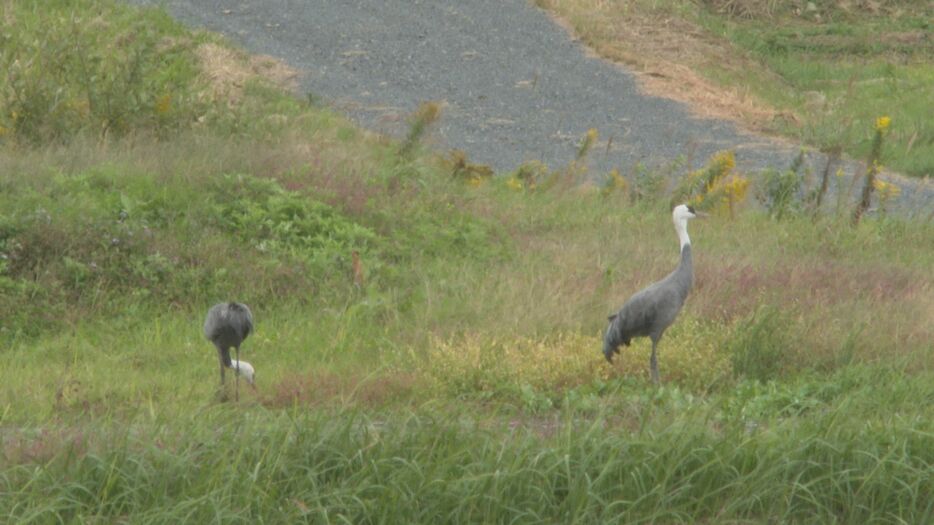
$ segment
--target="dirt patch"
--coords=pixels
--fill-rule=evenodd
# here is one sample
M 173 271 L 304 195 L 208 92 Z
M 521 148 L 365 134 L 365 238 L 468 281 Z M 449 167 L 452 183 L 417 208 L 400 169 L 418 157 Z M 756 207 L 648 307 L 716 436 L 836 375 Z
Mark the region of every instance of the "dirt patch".
M 196 53 L 210 87 L 212 96 L 216 98 L 224 98 L 235 104 L 241 100 L 244 87 L 251 79 L 262 79 L 276 86 L 292 91 L 297 88 L 298 71 L 279 60 L 267 55 L 249 55 L 212 43 L 204 43 L 197 48 Z
M 88 452 L 90 440 L 94 437 L 81 429 L 58 428 L 52 427 L 32 430 L 9 428 L 0 429 L 0 456 L 5 466 L 35 463 L 45 464 L 49 462 L 64 450 L 68 450 L 73 456 L 80 457 Z
M 636 9 L 620 9 L 618 5 L 595 4 L 588 19 L 571 21 L 555 14 L 554 0 L 539 0 L 539 4 L 549 11 L 551 17 L 573 37 L 586 45 L 592 56 L 605 59 L 630 66 L 642 89 L 650 95 L 673 99 L 686 104 L 694 115 L 704 118 L 728 119 L 740 123 L 753 130 L 765 131 L 776 118 L 798 123 L 798 118 L 791 113 L 778 111 L 744 91 L 717 85 L 705 79 L 697 71 L 707 64 L 738 71 L 758 66 L 727 42 L 714 38 L 690 22 L 673 17 L 647 14 Z M 578 27 L 587 29 L 579 32 Z
M 310 374 L 294 374 L 286 377 L 274 386 L 269 394 L 265 395 L 261 402 L 267 407 L 280 408 L 298 405 L 308 405 L 315 406 L 350 403 L 370 407 L 384 406 L 392 402 L 408 397 L 418 382 L 414 376 L 406 374 L 398 374 L 370 377 L 362 377 L 351 375 L 339 375 L 327 372 L 317 372 Z

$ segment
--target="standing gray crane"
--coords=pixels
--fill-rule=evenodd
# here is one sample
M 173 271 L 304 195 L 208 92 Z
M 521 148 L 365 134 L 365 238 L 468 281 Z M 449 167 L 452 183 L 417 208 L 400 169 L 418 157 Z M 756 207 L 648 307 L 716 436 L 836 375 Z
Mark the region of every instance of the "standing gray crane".
M 693 207 L 683 204 L 675 207 L 672 214 L 674 225 L 680 241 L 681 251 L 680 263 L 675 270 L 663 279 L 650 285 L 632 296 L 616 314 L 609 316 L 609 326 L 605 334 L 603 352 L 607 360 L 612 363 L 613 353 L 619 353 L 619 345 L 629 346 L 632 338 L 648 336 L 652 342 L 652 351 L 650 359 L 651 378 L 656 385 L 660 382 L 657 361 L 657 345 L 664 332 L 677 317 L 692 286 L 693 272 L 690 239 L 687 232 L 687 221 L 698 216 Z
M 255 391 L 255 373 L 253 367 L 248 363 L 239 359 L 239 350 L 242 343 L 253 330 L 253 320 L 251 312 L 245 304 L 234 302 L 216 304 L 208 311 L 204 326 L 205 337 L 213 343 L 217 349 L 220 363 L 220 369 L 221 387 L 223 387 L 225 378 L 225 368 L 233 368 L 237 374 L 236 399 L 239 400 L 239 376 L 243 376 Z M 231 360 L 230 351 L 231 346 L 236 350 L 236 360 Z

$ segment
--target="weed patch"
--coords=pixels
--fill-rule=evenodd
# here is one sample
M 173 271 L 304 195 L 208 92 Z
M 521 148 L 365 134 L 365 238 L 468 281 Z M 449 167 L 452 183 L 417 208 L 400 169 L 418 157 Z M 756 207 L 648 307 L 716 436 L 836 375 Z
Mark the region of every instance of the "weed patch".
M 306 263 L 310 273 L 319 279 L 328 279 L 328 272 L 350 273 L 351 253 L 356 251 L 367 257 L 376 255 L 380 239 L 372 230 L 340 214 L 332 207 L 303 195 L 285 190 L 274 181 L 242 176 L 226 176 L 218 182 L 214 198 L 214 208 L 217 227 L 232 234 L 242 243 L 261 253 L 268 253 L 274 257 L 295 257 Z M 371 271 L 376 271 L 378 267 L 371 267 Z
M 205 102 L 199 98 L 198 69 L 193 52 L 195 44 L 180 26 L 163 13 L 155 10 L 138 11 L 111 1 L 83 0 L 79 3 L 53 2 L 37 9 L 28 2 L 11 2 L 6 5 L 3 21 L 4 30 L 0 50 L 0 105 L 0 140 L 23 140 L 35 144 L 69 139 L 82 132 L 103 136 L 120 136 L 135 130 L 146 129 L 164 135 L 190 126 L 208 110 Z M 53 33 L 58 38 L 46 38 Z
M 792 333 L 792 325 L 778 311 L 764 306 L 748 319 L 739 323 L 733 335 L 730 350 L 731 359 L 734 373 L 741 377 L 765 381 L 778 378 L 786 367 L 786 355 L 795 342 Z

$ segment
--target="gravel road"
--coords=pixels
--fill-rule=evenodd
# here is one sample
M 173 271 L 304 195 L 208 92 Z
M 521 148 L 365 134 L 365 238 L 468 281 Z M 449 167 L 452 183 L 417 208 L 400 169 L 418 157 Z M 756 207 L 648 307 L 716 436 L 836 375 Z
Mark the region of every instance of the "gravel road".
M 405 130 L 405 117 L 422 101 L 437 100 L 446 103 L 442 119 L 433 134 L 434 146 L 441 149 L 464 149 L 472 161 L 491 165 L 498 171 L 510 171 L 526 160 L 540 160 L 553 167 L 572 161 L 581 138 L 589 128 L 597 128 L 601 139 L 590 158 L 592 173 L 605 173 L 616 166 L 625 172 L 638 162 L 657 167 L 684 155 L 696 168 L 719 149 L 736 148 L 738 168 L 748 171 L 788 166 L 798 149 L 778 141 L 740 130 L 730 122 L 692 117 L 684 104 L 640 93 L 633 76 L 620 67 L 592 56 L 541 10 L 524 0 L 130 0 L 137 4 L 160 5 L 186 24 L 221 32 L 251 51 L 277 57 L 301 71 L 300 90 L 316 94 L 369 129 L 398 135 Z M 902 200 L 931 204 L 931 188 L 903 191 Z M 822 160 L 815 153 L 809 161 L 822 167 Z

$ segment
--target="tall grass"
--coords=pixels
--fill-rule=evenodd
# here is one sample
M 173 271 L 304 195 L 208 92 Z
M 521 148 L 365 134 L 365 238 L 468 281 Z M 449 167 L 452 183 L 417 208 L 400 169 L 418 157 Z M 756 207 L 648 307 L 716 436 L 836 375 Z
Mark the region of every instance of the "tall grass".
M 690 523 L 704 520 L 750 522 L 777 520 L 785 523 L 929 521 L 934 511 L 930 505 L 932 454 L 930 428 L 923 432 L 909 422 L 893 418 L 865 423 L 841 421 L 839 415 L 827 414 L 792 423 L 774 419 L 759 427 L 728 423 L 712 429 L 703 409 L 673 417 L 651 416 L 641 430 L 629 431 L 612 424 L 611 413 L 584 421 L 561 416 L 552 427 L 510 429 L 505 419 L 476 420 L 402 412 L 389 419 L 357 412 L 242 412 L 242 410 L 211 410 L 176 421 L 105 427 L 92 433 L 80 428 L 61 435 L 16 436 L 7 447 L 19 447 L 24 456 L 3 470 L 0 513 L 14 521 L 132 520 L 137 521 L 296 521 L 389 523 L 408 522 L 649 522 Z M 38 459 L 44 467 L 38 469 L 28 466 Z
M 83 132 L 104 136 L 118 136 L 142 129 L 164 134 L 189 127 L 208 111 L 209 102 L 198 96 L 199 71 L 194 50 L 199 42 L 163 12 L 132 10 L 115 2 L 84 0 L 77 2 L 6 2 L 4 7 L 2 44 L 0 48 L 0 83 L 5 87 L 0 93 L 0 140 L 23 140 L 38 144 L 50 141 L 66 141 Z

